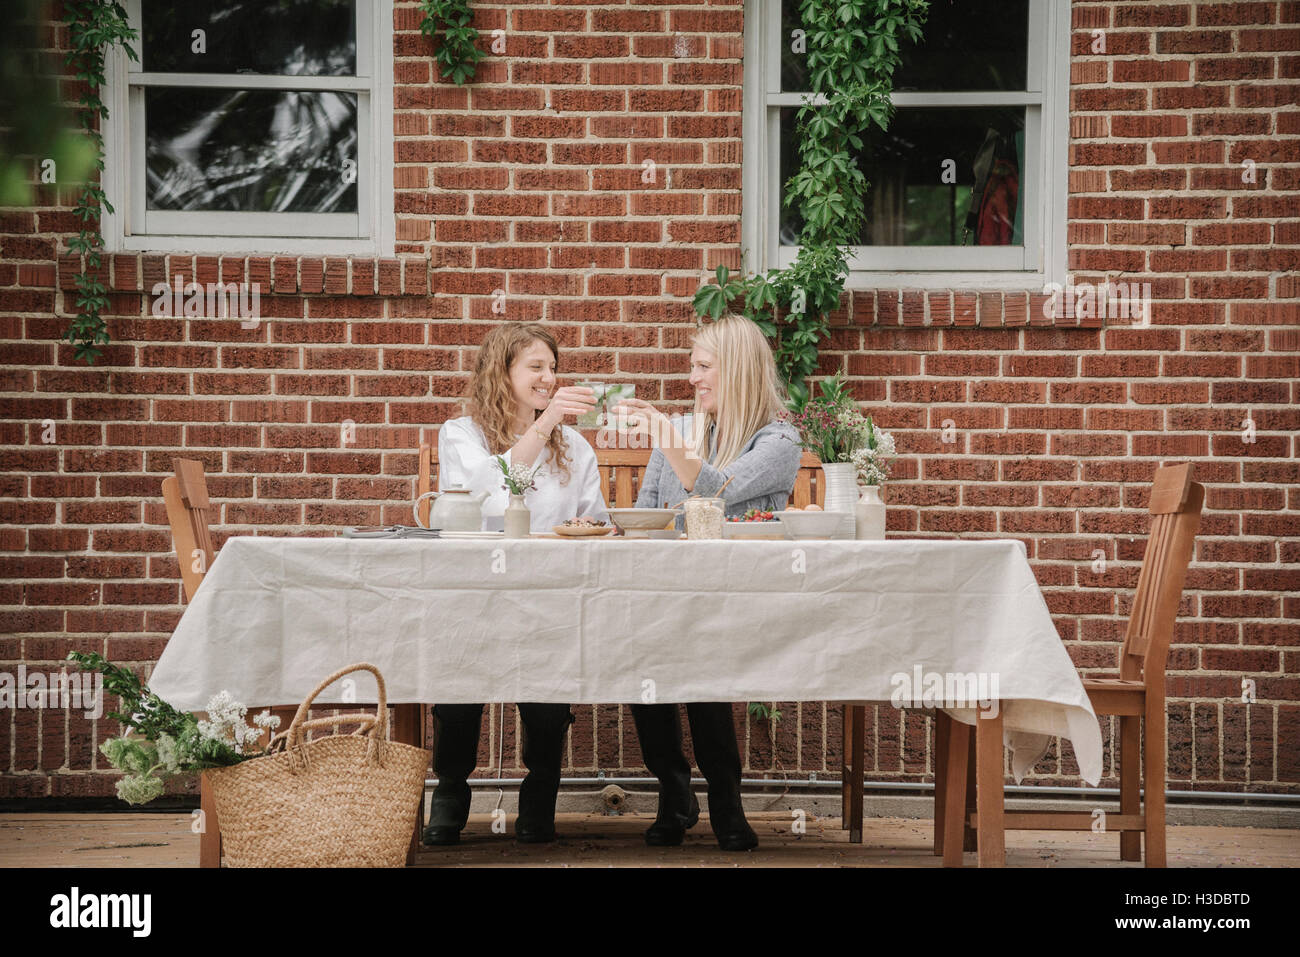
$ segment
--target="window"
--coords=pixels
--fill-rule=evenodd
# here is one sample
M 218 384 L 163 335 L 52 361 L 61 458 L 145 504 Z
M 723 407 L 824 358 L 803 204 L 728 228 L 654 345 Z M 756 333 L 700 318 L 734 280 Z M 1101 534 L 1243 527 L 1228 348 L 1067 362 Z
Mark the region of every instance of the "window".
M 205 0 L 177 5 L 167 0 L 127 0 L 128 18 L 138 33 L 137 63 L 118 53 L 110 70 L 109 119 L 105 126 L 105 188 L 117 212 L 105 218 L 105 242 L 110 249 L 362 254 L 391 255 L 393 242 L 392 202 L 391 5 L 381 0 Z
M 916 287 L 961 285 L 1028 289 L 1064 275 L 1069 0 L 931 0 L 922 44 L 905 44 L 892 95 L 895 114 L 888 131 L 867 129 L 858 161 L 870 185 L 864 226 L 851 260 L 850 287 L 898 283 Z M 746 34 L 745 223 L 746 268 L 762 270 L 793 263 L 802 222 L 797 210 L 783 206 L 784 184 L 798 169 L 796 115 L 807 93 L 806 56 L 793 50 L 792 31 L 801 28 L 797 0 L 749 0 L 760 28 Z

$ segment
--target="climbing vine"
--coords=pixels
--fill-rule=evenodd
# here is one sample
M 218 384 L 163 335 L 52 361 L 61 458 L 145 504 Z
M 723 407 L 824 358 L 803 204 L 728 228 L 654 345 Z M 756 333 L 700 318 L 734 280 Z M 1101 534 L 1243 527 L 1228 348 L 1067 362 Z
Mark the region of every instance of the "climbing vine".
M 694 296 L 696 314 L 717 318 L 732 307 L 754 320 L 772 341 L 778 368 L 796 410 L 808 400 L 806 378 L 816 370 L 819 344 L 827 337 L 829 314 L 837 308 L 848 274 L 849 247 L 856 244 L 865 216 L 865 198 L 870 185 L 857 164 L 856 153 L 863 148 L 863 132 L 873 123 L 884 131 L 892 118 L 891 91 L 904 40 L 919 41 L 928 11 L 928 0 L 800 0 L 800 14 L 807 41 L 807 63 L 811 92 L 796 116 L 800 167 L 785 185 L 784 205 L 797 207 L 803 219 L 799 254 L 789 267 L 732 279 L 726 267 L 718 267 L 715 284 L 706 284 Z M 813 105 L 817 96 L 826 98 L 822 105 Z
M 64 338 L 75 345 L 76 359 L 92 363 L 102 354 L 99 346 L 110 341 L 102 311 L 108 305 L 107 290 L 100 278 L 103 244 L 100 222 L 102 210 L 114 211 L 102 186 L 104 163 L 101 123 L 109 117 L 109 110 L 99 97 L 105 79 L 104 68 L 107 51 L 114 45 L 120 45 L 133 60 L 137 57 L 129 42 L 137 38 L 120 3 L 101 0 L 64 0 L 63 19 L 69 28 L 71 48 L 64 59 L 83 86 L 77 105 L 81 126 L 94 146 L 95 168 L 101 175 L 82 183 L 73 212 L 80 225 L 77 236 L 68 242 L 68 248 L 80 259 L 80 270 L 74 278 L 77 290 L 76 313 Z
M 485 53 L 475 45 L 480 33 L 470 25 L 472 14 L 468 0 L 423 0 L 419 7 L 426 15 L 421 24 L 421 32 L 431 37 L 441 32 L 442 40 L 435 56 L 441 77 L 451 79 L 458 87 L 474 78 L 477 63 L 484 58 Z

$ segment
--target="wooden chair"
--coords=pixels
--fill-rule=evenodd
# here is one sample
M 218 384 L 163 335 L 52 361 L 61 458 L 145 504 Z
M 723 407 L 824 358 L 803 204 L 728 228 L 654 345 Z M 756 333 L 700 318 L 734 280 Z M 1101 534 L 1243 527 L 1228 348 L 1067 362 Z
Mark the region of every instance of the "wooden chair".
M 1120 658 L 1118 677 L 1081 678 L 1095 712 L 1119 717 L 1119 738 L 1116 756 L 1120 780 L 1120 813 L 1105 816 L 1105 829 L 1120 832 L 1120 860 L 1141 860 L 1140 835 L 1145 835 L 1146 866 L 1166 867 L 1165 826 L 1166 728 L 1165 673 L 1168 653 L 1204 499 L 1204 487 L 1192 481 L 1192 465 L 1182 464 L 1156 469 L 1148 506 L 1152 523 Z M 977 789 L 967 772 L 971 727 L 940 713 L 935 768 L 944 767 L 943 783 L 936 780 L 935 853 L 943 855 L 945 866 L 960 866 L 965 829 L 978 824 L 978 815 L 968 807 Z M 1092 830 L 1093 813 L 1030 811 L 1004 814 L 1004 830 Z M 1138 759 L 1144 723 L 1143 781 L 1139 782 Z M 1003 787 L 1000 775 L 996 781 L 978 781 L 978 789 Z
M 162 490 L 186 601 L 191 602 L 214 559 L 209 522 L 210 505 L 202 463 L 197 460 L 173 459 L 174 475 L 163 480 Z M 200 840 L 200 868 L 219 867 L 221 856 L 220 834 L 212 795 L 206 778 L 200 775 L 202 829 Z M 293 712 L 289 708 L 287 717 L 281 714 L 282 721 L 291 720 Z
M 164 500 L 181 574 L 186 601 L 191 601 L 214 558 L 214 554 L 209 527 L 209 502 L 202 462 L 196 460 L 174 459 L 175 474 L 162 482 Z

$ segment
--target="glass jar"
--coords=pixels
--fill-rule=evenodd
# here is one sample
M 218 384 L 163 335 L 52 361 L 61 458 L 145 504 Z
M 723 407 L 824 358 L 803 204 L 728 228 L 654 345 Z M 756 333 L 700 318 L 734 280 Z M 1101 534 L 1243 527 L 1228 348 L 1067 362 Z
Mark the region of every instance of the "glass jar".
M 722 539 L 726 501 L 721 498 L 696 497 L 687 499 L 684 505 L 685 522 L 687 538 L 693 540 Z

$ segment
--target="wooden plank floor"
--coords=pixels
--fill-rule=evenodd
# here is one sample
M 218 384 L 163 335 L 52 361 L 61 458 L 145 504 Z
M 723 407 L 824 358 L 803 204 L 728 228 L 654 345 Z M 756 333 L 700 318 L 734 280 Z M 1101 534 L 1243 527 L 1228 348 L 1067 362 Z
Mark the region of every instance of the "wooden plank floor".
M 930 853 L 931 822 L 898 818 L 867 818 L 862 845 L 851 845 L 837 818 L 807 818 L 805 834 L 792 834 L 790 813 L 766 812 L 747 815 L 760 838 L 760 849 L 747 853 L 723 853 L 717 848 L 705 819 L 690 831 L 682 848 L 649 848 L 641 838 L 653 815 L 559 814 L 556 823 L 562 839 L 554 845 L 521 845 L 512 840 L 513 819 L 504 834 L 493 833 L 491 815 L 473 814 L 461 845 L 451 848 L 426 848 L 418 855 L 417 866 L 553 866 L 638 867 L 679 866 L 938 867 L 941 860 Z M 192 832 L 193 817 L 186 813 L 0 814 L 0 867 L 191 867 L 197 864 L 199 834 Z M 1180 826 L 1168 830 L 1168 862 L 1171 867 L 1300 867 L 1300 830 L 1234 827 Z M 1143 865 L 1118 861 L 1118 836 L 1085 832 L 1024 832 L 1007 834 L 1007 865 L 1013 867 L 1075 866 L 1129 868 Z M 976 856 L 969 852 L 964 859 L 972 867 Z

